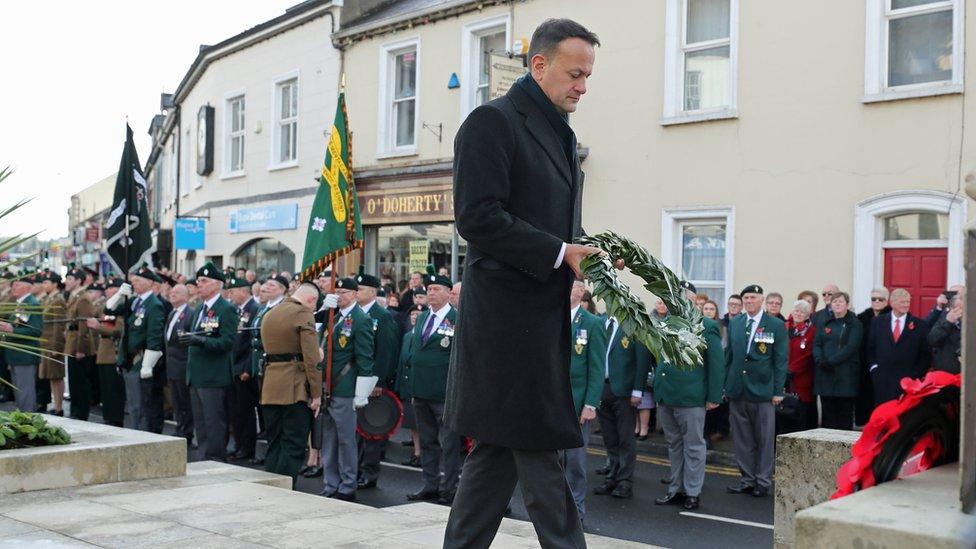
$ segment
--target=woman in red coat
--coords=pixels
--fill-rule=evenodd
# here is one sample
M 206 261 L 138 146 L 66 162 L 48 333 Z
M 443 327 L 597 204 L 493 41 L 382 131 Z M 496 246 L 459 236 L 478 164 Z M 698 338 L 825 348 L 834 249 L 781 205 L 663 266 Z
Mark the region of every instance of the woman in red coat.
M 814 429 L 818 425 L 816 399 L 813 392 L 814 374 L 813 341 L 816 330 L 810 320 L 812 308 L 809 302 L 805 300 L 799 300 L 794 303 L 792 312 L 786 322 L 786 326 L 790 339 L 788 370 L 789 387 L 788 391 L 797 394 L 801 403 L 800 421 L 786 430 L 788 432 Z

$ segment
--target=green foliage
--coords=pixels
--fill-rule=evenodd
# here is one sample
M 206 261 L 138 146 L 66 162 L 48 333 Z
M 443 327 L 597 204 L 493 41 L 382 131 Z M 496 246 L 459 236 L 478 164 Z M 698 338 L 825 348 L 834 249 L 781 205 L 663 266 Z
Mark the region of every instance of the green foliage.
M 603 233 L 582 237 L 581 243 L 601 248 L 607 255 L 592 255 L 582 260 L 581 269 L 591 282 L 593 295 L 605 301 L 608 315 L 617 319 L 624 333 L 641 342 L 650 349 L 659 363 L 667 362 L 681 369 L 689 369 L 702 366 L 705 343 L 702 333 L 704 328 L 702 314 L 686 296 L 677 276 L 642 247 L 629 239 L 608 231 Z M 644 288 L 664 301 L 670 313 L 663 321 L 649 314 L 643 302 L 632 293 L 628 285 L 619 279 L 612 262 L 622 258 L 628 268 L 645 282 Z
M 70 436 L 63 428 L 49 425 L 43 415 L 19 411 L 7 412 L 0 411 L 0 450 L 51 445 L 63 445 L 71 442 Z

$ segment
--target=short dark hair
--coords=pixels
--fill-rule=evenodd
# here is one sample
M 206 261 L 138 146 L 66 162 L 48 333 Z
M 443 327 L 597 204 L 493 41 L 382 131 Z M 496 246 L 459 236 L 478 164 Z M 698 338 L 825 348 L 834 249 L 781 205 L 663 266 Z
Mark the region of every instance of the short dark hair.
M 535 54 L 541 54 L 545 56 L 551 56 L 562 41 L 571 38 L 579 38 L 594 46 L 599 46 L 600 42 L 598 36 L 571 19 L 547 19 L 536 28 L 532 35 L 527 56 L 530 60 Z
M 742 298 L 740 294 L 731 294 L 728 298 L 728 300 L 737 299 L 735 300 L 742 301 Z

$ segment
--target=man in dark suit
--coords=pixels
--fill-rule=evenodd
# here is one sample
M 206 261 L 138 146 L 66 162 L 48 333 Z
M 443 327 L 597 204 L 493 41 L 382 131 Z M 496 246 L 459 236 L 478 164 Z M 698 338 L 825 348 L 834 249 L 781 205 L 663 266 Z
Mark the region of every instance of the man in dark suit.
M 544 21 L 534 32 L 528 54 L 531 73 L 519 79 L 506 95 L 475 109 L 461 126 L 455 141 L 454 174 L 455 218 L 459 233 L 468 243 L 458 334 L 448 378 L 445 422 L 452 431 L 477 440 L 466 462 L 445 535 L 444 547 L 489 547 L 518 481 L 529 503 L 527 509 L 543 547 L 585 547 L 577 506 L 559 463 L 558 450 L 581 447 L 582 436 L 570 385 L 571 320 L 569 294 L 581 260 L 599 249 L 569 243 L 580 235 L 582 180 L 574 133 L 568 124 L 568 114 L 575 111 L 593 68 L 598 37 L 577 23 L 565 19 Z
M 254 459 L 257 430 L 257 409 L 260 398 L 260 391 L 255 373 L 252 369 L 252 333 L 250 329 L 259 309 L 258 305 L 251 295 L 250 284 L 246 279 L 233 277 L 227 280 L 226 286 L 228 298 L 237 307 L 239 318 L 238 330 L 234 345 L 232 373 L 234 377 L 233 390 L 228 392 L 231 402 L 231 419 L 236 451 L 229 457 L 234 460 Z
M 177 284 L 171 289 L 169 299 L 173 309 L 166 321 L 164 337 L 166 342 L 165 355 L 166 375 L 171 394 L 174 418 L 176 422 L 176 435 L 185 438 L 189 445 L 193 438 L 193 420 L 189 388 L 186 382 L 186 371 L 187 345 L 179 341 L 179 332 L 191 332 L 193 319 L 191 309 L 188 304 L 189 294 L 186 286 Z
M 909 292 L 903 289 L 896 289 L 891 294 L 889 301 L 891 312 L 874 317 L 867 349 L 867 357 L 873 385 L 876 405 L 899 398 L 903 392 L 900 383 L 903 378 L 921 378 L 930 367 L 931 357 L 927 337 L 929 328 L 925 321 L 909 313 L 911 298 Z

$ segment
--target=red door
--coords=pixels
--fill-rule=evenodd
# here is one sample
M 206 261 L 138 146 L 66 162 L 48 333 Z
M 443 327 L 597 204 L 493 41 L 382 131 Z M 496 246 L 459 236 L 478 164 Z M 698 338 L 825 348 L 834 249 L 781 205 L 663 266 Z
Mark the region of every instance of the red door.
M 947 279 L 947 248 L 885 248 L 884 285 L 890 290 L 903 287 L 911 293 L 911 313 L 917 316 L 924 317 L 933 307 L 939 294 L 945 290 Z

